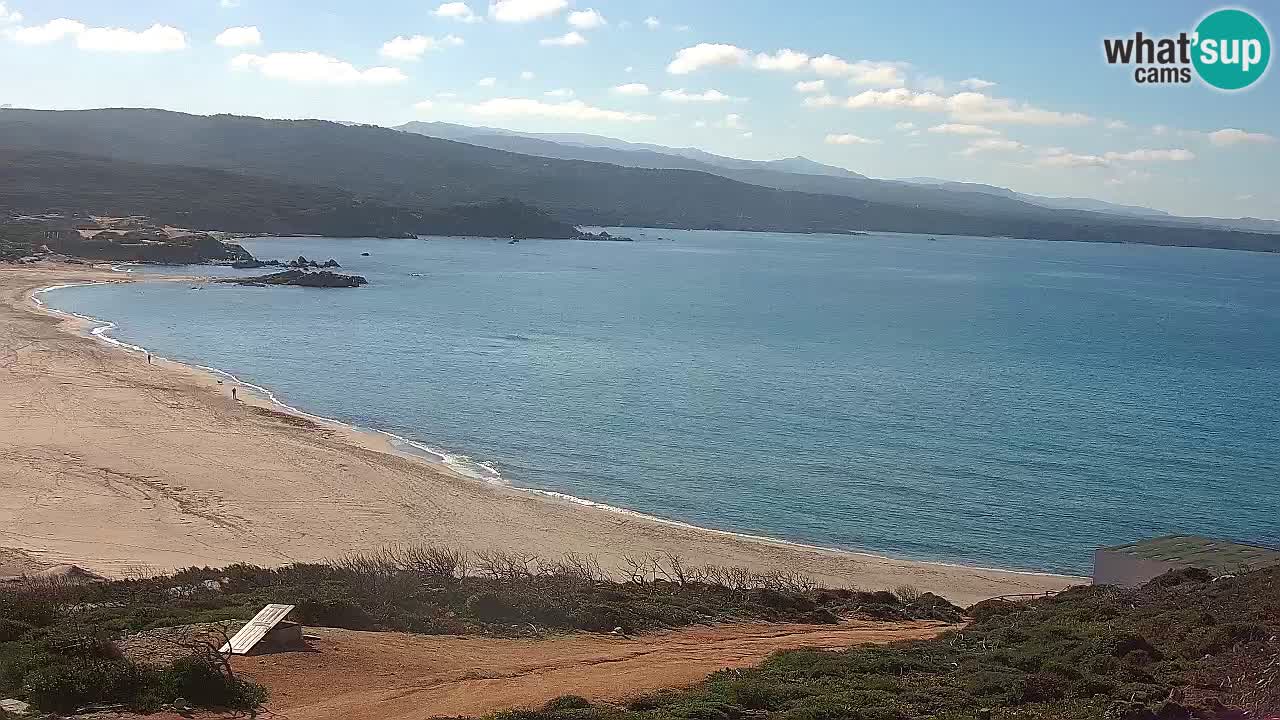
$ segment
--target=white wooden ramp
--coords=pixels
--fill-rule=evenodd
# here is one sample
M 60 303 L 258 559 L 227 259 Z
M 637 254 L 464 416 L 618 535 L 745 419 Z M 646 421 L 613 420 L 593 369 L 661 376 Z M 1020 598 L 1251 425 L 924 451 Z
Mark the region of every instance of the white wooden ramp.
M 275 604 L 270 604 L 266 606 L 227 643 L 220 648 L 220 653 L 228 653 L 236 655 L 246 655 L 269 632 L 294 609 L 295 605 Z

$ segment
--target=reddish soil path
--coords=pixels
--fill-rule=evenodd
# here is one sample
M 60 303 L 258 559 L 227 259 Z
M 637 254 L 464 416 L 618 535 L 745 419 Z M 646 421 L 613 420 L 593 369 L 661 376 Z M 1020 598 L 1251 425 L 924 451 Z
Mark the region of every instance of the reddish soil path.
M 658 689 L 692 685 L 716 670 L 756 665 L 773 651 L 809 647 L 827 648 L 933 637 L 948 626 L 929 622 L 894 623 L 851 621 L 835 626 L 776 624 L 741 624 L 697 627 L 627 638 L 585 633 L 542 640 L 524 640 L 307 629 L 321 639 L 311 642 L 316 651 L 236 658 L 236 670 L 270 688 L 269 711 L 292 720 L 407 720 L 442 715 L 475 715 L 521 707 L 536 707 L 557 696 L 572 693 L 595 700 L 618 701 Z

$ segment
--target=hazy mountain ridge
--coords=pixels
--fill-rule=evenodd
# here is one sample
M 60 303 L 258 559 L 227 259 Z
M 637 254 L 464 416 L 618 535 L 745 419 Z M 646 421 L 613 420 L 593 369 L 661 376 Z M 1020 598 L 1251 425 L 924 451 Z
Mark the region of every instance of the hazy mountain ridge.
M 1042 210 L 1076 211 L 1179 224 L 1268 233 L 1280 233 L 1280 221 L 1251 218 L 1184 217 L 1148 207 L 1116 203 L 1090 198 L 1041 196 L 992 185 L 924 177 L 893 179 L 877 179 L 800 157 L 769 161 L 754 161 L 723 157 L 692 148 L 675 148 L 646 143 L 633 143 L 603 136 L 577 133 L 525 133 L 490 127 L 475 127 L 448 123 L 415 121 L 396 127 L 401 130 L 524 154 L 608 163 L 632 167 L 700 170 L 754 184 L 780 189 L 840 195 L 872 201 L 964 211 L 997 212 L 1039 217 Z M 853 182 L 844 183 L 821 178 L 842 178 Z
M 491 127 L 473 127 L 449 123 L 414 121 L 394 128 L 403 131 L 489 147 L 500 138 L 505 138 L 505 149 L 532 154 L 529 149 L 539 148 L 545 151 L 553 151 L 545 143 L 550 143 L 564 148 L 558 152 L 568 153 L 575 148 L 579 154 L 565 159 L 590 160 L 634 167 L 679 168 L 705 170 L 711 168 L 734 169 L 765 169 L 786 172 L 860 178 L 866 177 L 844 168 L 822 164 L 801 156 L 769 161 L 747 160 L 718 155 L 692 147 L 676 148 L 647 143 L 634 143 L 604 136 L 579 133 L 524 133 Z M 677 158 L 692 161 L 698 165 L 662 164 L 676 162 Z M 611 151 L 593 155 L 590 150 Z M 522 140 L 536 142 L 525 145 Z M 642 164 L 647 159 L 651 164 Z

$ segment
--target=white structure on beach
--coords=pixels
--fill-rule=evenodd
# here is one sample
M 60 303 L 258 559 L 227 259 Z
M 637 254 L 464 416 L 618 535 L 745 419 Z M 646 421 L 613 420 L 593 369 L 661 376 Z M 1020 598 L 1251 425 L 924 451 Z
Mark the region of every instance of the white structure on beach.
M 1192 567 L 1204 569 L 1214 576 L 1237 574 L 1272 565 L 1280 565 L 1280 550 L 1190 535 L 1172 535 L 1119 546 L 1097 549 L 1094 555 L 1093 583 L 1133 587 L 1140 585 L 1170 570 Z

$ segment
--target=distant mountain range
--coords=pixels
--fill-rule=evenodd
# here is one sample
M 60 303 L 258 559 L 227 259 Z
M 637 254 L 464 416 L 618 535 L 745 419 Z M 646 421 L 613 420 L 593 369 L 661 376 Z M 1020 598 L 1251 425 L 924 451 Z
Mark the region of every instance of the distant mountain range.
M 476 127 L 440 122 L 424 122 L 416 121 L 400 125 L 397 129 L 418 134 L 539 156 L 605 162 L 631 167 L 705 170 L 708 166 L 737 170 L 755 169 L 840 177 L 864 178 L 859 174 L 843 168 L 822 164 L 803 157 L 797 157 L 771 161 L 752 161 L 717 155 L 695 148 L 673 148 L 653 144 L 629 142 L 604 136 L 578 133 L 522 133 L 498 128 Z M 694 162 L 679 162 L 681 158 Z
M 1172 217 L 1170 213 L 1160 210 L 1138 206 L 1118 204 L 1089 198 L 1057 197 L 1042 196 L 1017 192 L 1007 188 L 977 183 L 961 182 L 932 178 L 906 178 L 899 181 L 918 185 L 931 186 L 952 191 L 978 193 L 1007 197 L 1049 208 L 1081 210 L 1141 217 Z
M 146 109 L 47 111 L 0 109 L 0 150 L 13 151 L 25 169 L 9 170 L 0 186 L 0 210 L 38 212 L 53 206 L 109 212 L 132 208 L 161 219 L 171 213 L 199 211 L 201 229 L 304 228 L 291 231 L 338 235 L 412 232 L 567 237 L 580 225 L 807 232 L 886 231 L 1220 247 L 1280 252 L 1280 236 L 1149 218 L 1046 207 L 1013 197 L 868 178 L 800 158 L 773 162 L 744 161 L 688 150 L 685 155 L 663 153 L 661 146 L 604 148 L 582 143 L 602 141 L 592 135 L 521 136 L 491 129 L 430 125 L 435 132 L 475 132 L 468 143 L 379 127 L 310 120 L 273 120 L 225 115 L 201 116 Z M 478 143 L 476 137 L 509 146 L 495 149 Z
M 836 194 L 881 202 L 956 210 L 978 209 L 984 212 L 1035 213 L 1034 208 L 1072 210 L 1256 232 L 1280 233 L 1280 221 L 1245 218 L 1230 219 L 1174 216 L 1162 210 L 1085 198 L 1053 197 L 1028 194 L 997 186 L 921 177 L 892 180 L 873 179 L 853 171 L 798 157 L 772 161 L 750 161 L 716 155 L 692 148 L 672 148 L 653 144 L 629 142 L 592 134 L 524 133 L 489 127 L 476 127 L 440 122 L 412 122 L 397 126 L 399 130 L 542 157 L 595 161 L 630 167 L 700 170 L 746 182 L 783 189 Z M 1012 203 L 998 203 L 985 198 L 973 198 L 974 194 L 1006 199 Z M 832 181 L 825 178 L 839 178 L 849 182 Z

